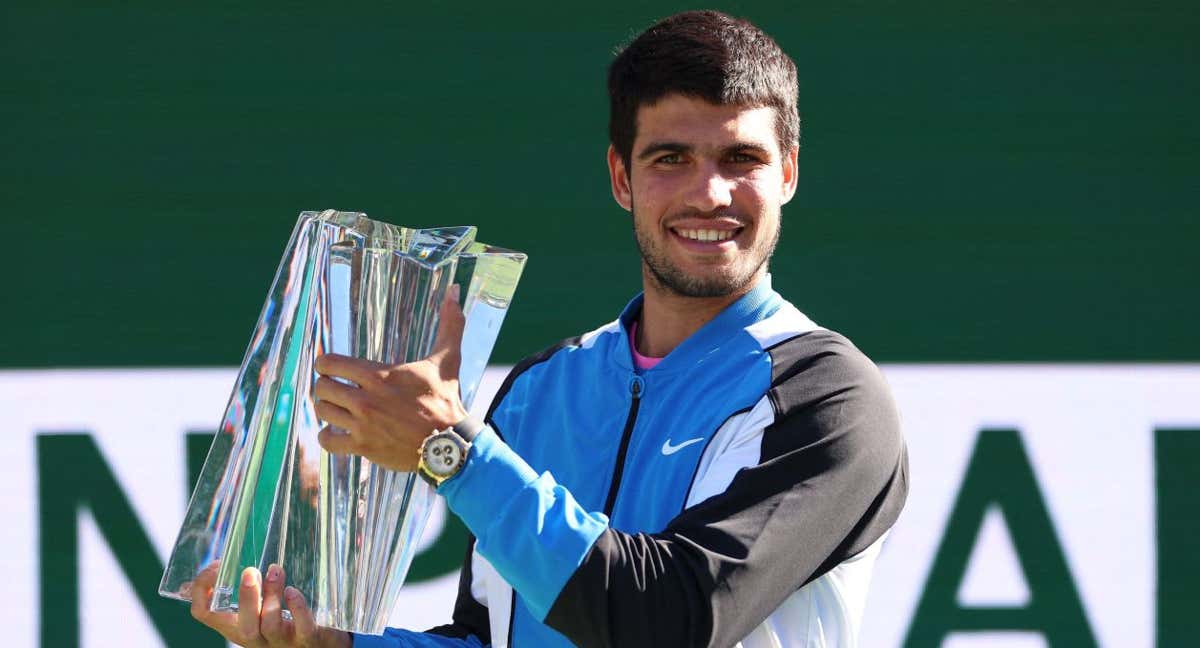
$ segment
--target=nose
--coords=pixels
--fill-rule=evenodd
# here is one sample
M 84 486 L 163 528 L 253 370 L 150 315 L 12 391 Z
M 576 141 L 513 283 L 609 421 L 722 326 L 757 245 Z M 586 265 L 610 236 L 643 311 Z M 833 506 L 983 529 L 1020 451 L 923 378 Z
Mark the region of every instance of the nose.
M 698 165 L 684 197 L 686 204 L 690 207 L 703 212 L 711 212 L 723 209 L 731 205 L 733 185 L 732 179 L 725 177 L 717 164 L 711 163 Z

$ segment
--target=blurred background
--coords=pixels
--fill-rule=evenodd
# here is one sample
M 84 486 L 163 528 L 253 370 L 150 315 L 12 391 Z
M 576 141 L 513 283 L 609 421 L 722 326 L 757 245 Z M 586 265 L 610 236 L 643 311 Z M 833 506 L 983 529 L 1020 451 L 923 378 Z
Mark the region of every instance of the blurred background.
M 904 410 L 913 455 L 914 500 L 905 519 L 922 521 L 918 488 L 930 488 L 923 554 L 906 586 L 871 604 L 867 645 L 1178 645 L 1200 628 L 1185 610 L 1198 602 L 1187 583 L 1200 576 L 1200 563 L 1184 549 L 1170 555 L 1175 580 L 1163 579 L 1165 528 L 1180 549 L 1200 530 L 1189 466 L 1200 458 L 1200 8 L 1184 1 L 725 3 L 718 8 L 752 20 L 769 32 L 798 63 L 801 113 L 800 191 L 784 212 L 783 240 L 771 265 L 776 288 L 814 319 L 852 339 L 886 369 Z M 0 264 L 0 414 L 16 470 L 5 511 L 21 522 L 6 531 L 7 565 L 23 574 L 7 625 L 20 628 L 18 645 L 116 645 L 87 617 L 86 550 L 115 555 L 113 573 L 147 632 L 146 639 L 119 645 L 209 645 L 180 605 L 152 595 L 178 520 L 140 507 L 138 491 L 153 491 L 118 449 L 138 446 L 142 433 L 95 422 L 113 413 L 90 410 L 55 419 L 63 404 L 90 396 L 71 389 L 114 389 L 112 402 L 131 395 L 119 385 L 139 377 L 211 370 L 226 394 L 281 253 L 300 210 L 362 210 L 375 218 L 415 227 L 475 223 L 481 240 L 529 253 L 529 262 L 491 363 L 505 366 L 555 341 L 610 321 L 640 286 L 628 215 L 611 200 L 603 158 L 607 144 L 606 68 L 615 48 L 658 18 L 688 7 L 676 4 L 17 2 L 0 7 L 0 189 L 5 201 L 5 249 Z M 1025 598 L 973 603 L 959 587 L 963 569 L 941 572 L 954 510 L 968 505 L 966 487 L 989 438 L 1032 465 L 1032 496 L 1045 498 L 1043 510 L 1064 569 L 1038 561 L 1011 523 L 1002 495 L 979 495 L 980 520 L 964 522 L 965 552 L 989 537 L 991 510 L 1004 511 L 997 549 L 1015 554 Z M 94 442 L 129 512 L 110 518 L 140 521 L 107 528 L 89 495 L 98 485 L 61 493 L 56 482 L 73 480 L 45 436 Z M 955 400 L 962 419 L 944 423 L 964 444 L 943 479 L 924 479 L 940 462 L 917 450 L 946 444 L 916 399 Z M 1036 421 L 1079 421 L 1113 406 L 1104 456 L 1091 465 L 1074 461 L 1094 429 L 1043 430 Z M 1076 409 L 1011 398 L 995 404 L 997 415 L 974 397 L 1004 389 L 1066 389 Z M 1140 559 L 1122 553 L 1089 556 L 1085 537 L 1123 525 L 1136 534 Z M 1088 484 L 1116 482 L 1139 523 L 1097 520 L 1119 508 Z M 1133 617 L 1121 621 L 1121 591 L 1105 594 L 1104 570 L 1127 566 Z M 95 517 L 95 539 L 58 543 Z M 1047 475 L 1076 470 L 1078 481 L 1052 486 Z M 158 555 L 134 548 L 141 525 Z M 211 427 L 224 399 L 214 390 Z

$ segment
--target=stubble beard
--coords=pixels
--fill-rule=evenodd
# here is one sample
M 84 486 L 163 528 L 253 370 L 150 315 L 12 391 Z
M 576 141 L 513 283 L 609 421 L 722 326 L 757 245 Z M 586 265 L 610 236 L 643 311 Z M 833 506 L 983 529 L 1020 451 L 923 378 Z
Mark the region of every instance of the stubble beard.
M 724 297 L 740 292 L 745 292 L 775 251 L 780 236 L 781 218 L 775 218 L 776 227 L 761 254 L 754 262 L 742 267 L 734 267 L 731 272 L 705 277 L 692 276 L 671 263 L 665 252 L 657 246 L 653 239 L 638 226 L 638 221 L 635 214 L 633 219 L 635 240 L 643 261 L 644 267 L 648 269 L 651 280 L 661 288 L 678 296 L 700 298 Z

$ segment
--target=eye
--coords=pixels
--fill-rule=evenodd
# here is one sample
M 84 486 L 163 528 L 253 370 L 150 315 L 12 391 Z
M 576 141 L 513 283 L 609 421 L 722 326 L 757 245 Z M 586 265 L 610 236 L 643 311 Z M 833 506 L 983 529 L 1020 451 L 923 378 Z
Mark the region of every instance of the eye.
M 671 154 L 663 155 L 656 160 L 656 163 L 663 164 L 679 164 L 682 160 L 681 156 L 677 153 L 673 153 Z
M 756 163 L 761 161 L 756 156 L 746 153 L 735 153 L 730 156 L 730 162 L 741 164 L 752 163 Z

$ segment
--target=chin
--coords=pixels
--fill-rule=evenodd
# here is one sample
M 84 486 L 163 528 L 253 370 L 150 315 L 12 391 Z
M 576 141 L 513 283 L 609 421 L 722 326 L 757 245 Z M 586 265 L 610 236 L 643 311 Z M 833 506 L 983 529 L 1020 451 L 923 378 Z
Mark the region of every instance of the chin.
M 701 276 L 671 272 L 659 272 L 652 269 L 652 275 L 657 285 L 667 291 L 680 296 L 696 298 L 717 298 L 731 296 L 748 290 L 753 284 L 756 278 L 754 274 L 745 279 L 737 277 L 721 276 Z

